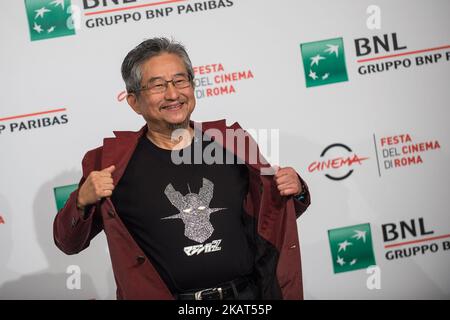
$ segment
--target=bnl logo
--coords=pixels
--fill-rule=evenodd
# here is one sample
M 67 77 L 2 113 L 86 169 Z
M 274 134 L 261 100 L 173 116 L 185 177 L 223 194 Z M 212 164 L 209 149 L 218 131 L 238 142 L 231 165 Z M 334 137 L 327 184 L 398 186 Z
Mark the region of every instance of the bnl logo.
M 71 184 L 73 185 L 68 185 L 57 187 L 54 188 L 54 193 L 57 211 L 61 210 L 65 205 L 71 193 L 77 189 L 78 188 L 78 184 Z
M 310 87 L 346 81 L 348 81 L 345 59 L 344 47 L 342 38 L 336 38 L 327 40 L 305 43 L 300 45 L 304 69 L 306 83 L 306 87 Z
M 27 13 L 31 41 L 41 40 L 71 35 L 75 35 L 75 30 L 71 0 L 25 0 L 25 5 Z
M 370 266 L 376 265 L 374 255 L 370 225 L 371 224 L 363 224 L 340 228 L 328 230 L 329 243 L 333 262 L 334 273 L 338 273 L 356 270 L 366 268 Z

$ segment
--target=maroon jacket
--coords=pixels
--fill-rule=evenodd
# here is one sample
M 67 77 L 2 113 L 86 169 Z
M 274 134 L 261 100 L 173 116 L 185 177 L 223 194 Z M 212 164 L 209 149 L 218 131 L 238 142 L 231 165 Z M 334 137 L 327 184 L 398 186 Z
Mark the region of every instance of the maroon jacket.
M 254 243 L 256 260 L 255 267 L 256 278 L 263 299 L 303 299 L 300 251 L 296 219 L 310 204 L 309 191 L 303 203 L 292 198 L 280 196 L 272 175 L 260 175 L 260 168 L 268 166 L 261 163 L 249 164 L 246 157 L 245 161 L 249 171 L 249 190 L 244 203 L 244 209 L 247 214 L 244 218 L 245 229 Z M 119 217 L 110 198 L 104 198 L 90 208 L 87 218 L 83 218 L 76 206 L 78 188 L 70 196 L 64 207 L 59 211 L 54 221 L 54 240 L 57 247 L 67 254 L 76 254 L 89 246 L 91 240 L 103 229 L 107 238 L 117 289 L 117 299 L 174 299 L 172 295 L 154 267 L 134 240 Z M 83 172 L 79 187 L 83 184 L 91 171 L 98 171 L 115 164 L 116 168 L 112 175 L 115 186 L 119 182 L 136 147 L 140 137 L 146 133 L 148 127 L 144 126 L 139 132 L 115 132 L 116 138 L 105 138 L 103 146 L 87 152 L 82 162 Z M 217 129 L 225 135 L 226 125 L 225 120 L 202 123 L 202 130 Z M 224 147 L 241 157 L 248 156 L 248 147 L 245 151 L 246 155 L 240 155 L 236 148 L 232 148 L 224 143 Z M 227 129 L 242 129 L 236 123 Z M 250 138 L 250 144 L 257 147 L 255 142 Z M 302 181 L 307 191 L 306 184 Z

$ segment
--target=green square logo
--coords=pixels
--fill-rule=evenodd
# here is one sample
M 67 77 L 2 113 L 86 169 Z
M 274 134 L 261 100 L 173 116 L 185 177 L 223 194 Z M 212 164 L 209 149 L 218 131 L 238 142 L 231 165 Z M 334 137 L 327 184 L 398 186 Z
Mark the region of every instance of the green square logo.
M 333 263 L 334 273 L 339 273 L 366 268 L 372 265 L 376 265 L 375 260 L 369 223 L 363 224 L 329 230 L 328 233 L 330 247 Z
M 75 34 L 74 24 L 72 19 L 71 0 L 25 0 L 25 5 L 27 13 L 30 33 L 31 41 L 41 40 L 51 38 L 66 36 Z
M 63 208 L 69 197 L 71 193 L 77 189 L 78 188 L 78 184 L 71 184 L 73 185 L 68 185 L 54 188 L 54 194 L 56 203 L 57 211 L 58 211 Z
M 305 43 L 300 45 L 302 56 L 306 82 L 306 87 L 311 87 L 340 82 L 348 81 L 346 66 L 345 61 L 344 47 L 342 38 L 335 38 L 321 41 Z

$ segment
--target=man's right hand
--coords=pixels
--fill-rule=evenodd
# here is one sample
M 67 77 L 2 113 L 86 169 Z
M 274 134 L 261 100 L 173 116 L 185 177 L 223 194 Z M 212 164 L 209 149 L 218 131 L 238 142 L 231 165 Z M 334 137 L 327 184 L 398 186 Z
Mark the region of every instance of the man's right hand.
M 102 198 L 111 196 L 114 189 L 114 186 L 112 177 L 112 173 L 115 169 L 115 165 L 111 165 L 111 166 L 100 171 L 92 171 L 89 175 L 86 180 L 81 187 L 78 194 L 77 205 L 78 209 L 83 209 L 87 206 L 93 204 L 98 201 Z

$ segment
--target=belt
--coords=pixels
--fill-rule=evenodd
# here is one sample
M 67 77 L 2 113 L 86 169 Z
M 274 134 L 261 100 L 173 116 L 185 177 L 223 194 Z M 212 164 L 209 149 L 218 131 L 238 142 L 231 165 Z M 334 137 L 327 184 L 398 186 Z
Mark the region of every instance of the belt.
M 246 288 L 249 282 L 248 278 L 241 278 L 222 284 L 216 287 L 207 288 L 202 290 L 178 294 L 177 296 L 178 300 L 221 300 L 226 299 L 231 297 L 235 299 L 240 292 Z

